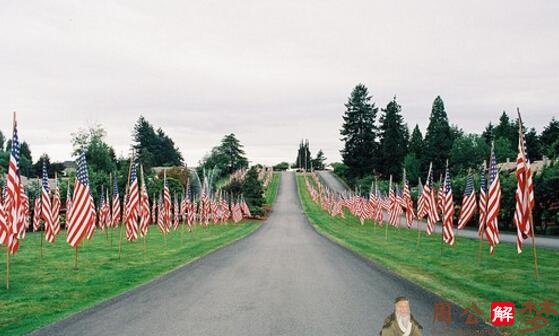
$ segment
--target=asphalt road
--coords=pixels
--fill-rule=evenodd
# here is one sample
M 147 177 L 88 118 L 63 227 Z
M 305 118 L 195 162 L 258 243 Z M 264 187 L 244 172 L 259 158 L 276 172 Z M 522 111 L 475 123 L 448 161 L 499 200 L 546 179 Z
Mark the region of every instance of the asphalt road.
M 264 225 L 250 236 L 152 282 L 83 312 L 38 331 L 36 335 L 231 335 L 253 336 L 274 335 L 378 335 L 384 319 L 393 309 L 393 299 L 401 295 L 410 297 L 412 312 L 424 327 L 424 335 L 435 335 L 433 328 L 448 326 L 442 322 L 433 322 L 435 304 L 443 301 L 439 297 L 355 255 L 318 234 L 306 220 L 299 202 L 293 173 L 283 173 L 278 196 L 273 213 Z M 464 320 L 458 307 L 452 306 L 452 328 L 468 328 L 459 322 Z
M 329 187 L 333 190 L 339 193 L 343 193 L 348 189 L 329 171 L 319 171 L 318 173 Z M 536 247 L 540 248 L 559 249 L 559 239 L 555 238 L 536 236 Z M 477 230 L 470 228 L 462 230 L 454 230 L 456 236 L 474 239 L 479 240 Z M 516 245 L 516 235 L 505 232 L 501 232 L 500 237 L 501 242 L 511 243 Z M 531 239 L 526 239 L 523 244 L 523 251 L 530 251 L 532 245 L 531 243 Z M 426 221 L 420 221 L 419 226 L 422 231 L 426 231 Z M 441 233 L 442 226 L 436 225 L 433 232 Z M 403 216 L 401 220 L 401 225 L 405 226 L 405 220 Z M 388 215 L 385 213 L 385 220 L 388 220 Z M 413 229 L 417 229 L 417 224 L 415 224 Z

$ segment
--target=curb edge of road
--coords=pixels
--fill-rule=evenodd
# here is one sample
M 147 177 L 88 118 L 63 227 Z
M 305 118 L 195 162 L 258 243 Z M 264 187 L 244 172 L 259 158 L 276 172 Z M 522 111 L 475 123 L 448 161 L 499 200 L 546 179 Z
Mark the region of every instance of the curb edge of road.
M 296 183 L 297 196 L 299 200 L 299 207 L 302 213 L 305 218 L 305 222 L 321 237 L 331 243 L 354 256 L 366 264 L 367 266 L 388 276 L 403 282 L 410 287 L 414 287 L 427 295 L 441 299 L 438 301 L 445 301 L 450 302 L 453 311 L 460 311 L 464 310 L 464 307 L 447 298 L 445 298 L 413 282 L 399 274 L 383 266 L 371 259 L 349 248 L 327 234 L 320 231 L 318 226 L 311 221 L 304 209 L 300 199 L 298 186 Z M 502 335 L 500 331 L 485 320 L 484 317 L 478 316 L 482 321 L 485 327 L 496 331 L 498 335 Z
M 148 289 L 161 283 L 171 278 L 186 268 L 194 267 L 201 262 L 207 257 L 216 253 L 226 248 L 231 247 L 260 231 L 268 221 L 268 217 L 260 223 L 258 227 L 249 233 L 235 240 L 229 242 L 192 259 L 184 264 L 182 264 L 148 281 L 114 296 L 96 303 L 90 306 L 64 317 L 59 320 L 54 321 L 44 326 L 27 333 L 28 336 L 53 335 L 57 335 L 58 329 L 65 327 L 83 318 L 113 304 L 123 300 L 135 294 L 140 291 Z

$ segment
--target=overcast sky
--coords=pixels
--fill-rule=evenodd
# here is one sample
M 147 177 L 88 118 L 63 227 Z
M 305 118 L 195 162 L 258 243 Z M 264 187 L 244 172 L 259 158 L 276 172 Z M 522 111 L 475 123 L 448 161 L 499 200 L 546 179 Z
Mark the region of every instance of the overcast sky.
M 100 122 L 108 132 L 107 140 L 119 154 L 127 154 L 131 139 L 132 126 L 141 114 L 173 138 L 189 165 L 193 165 L 228 133 L 234 132 L 243 143 L 250 161 L 272 164 L 285 160 L 294 161 L 299 139 L 309 138 L 313 154 L 322 147 L 330 163 L 339 159 L 342 146 L 339 133 L 345 103 L 353 87 L 360 81 L 367 85 L 377 106 L 383 107 L 396 94 L 410 128 L 417 123 L 425 130 L 434 96 L 442 95 L 451 122 L 470 132 L 481 132 L 489 121 L 496 121 L 503 110 L 513 113 L 519 105 L 526 123 L 540 131 L 559 110 L 559 1 L 447 1 L 184 1 L 5 1 L 0 1 L 0 114 L 3 118 L 0 128 L 6 135 L 10 134 L 11 112 L 17 110 L 20 136 L 29 143 L 35 160 L 45 151 L 55 160 L 71 159 L 70 132 Z

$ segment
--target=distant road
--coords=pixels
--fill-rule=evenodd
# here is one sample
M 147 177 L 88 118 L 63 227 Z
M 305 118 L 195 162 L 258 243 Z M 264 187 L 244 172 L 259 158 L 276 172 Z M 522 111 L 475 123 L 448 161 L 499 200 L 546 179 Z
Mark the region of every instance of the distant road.
M 273 336 L 277 335 L 342 336 L 378 335 L 385 317 L 393 311 L 393 300 L 399 296 L 407 296 L 411 302 L 412 312 L 424 328 L 423 335 L 435 335 L 434 327 L 471 330 L 472 326 L 464 324 L 460 307 L 452 306 L 452 324 L 433 322 L 435 304 L 440 303 L 443 299 L 400 277 L 359 257 L 318 234 L 307 221 L 298 198 L 294 173 L 284 172 L 282 176 L 278 195 L 273 213 L 260 229 L 248 237 L 177 270 L 159 279 L 91 309 L 39 330 L 35 335 L 182 335 Z
M 330 189 L 340 193 L 347 191 L 347 189 L 331 171 L 318 171 L 318 173 L 326 183 Z M 555 238 L 536 236 L 536 246 L 539 247 L 554 249 L 559 249 L 559 238 Z M 476 230 L 468 229 L 463 230 L 454 230 L 457 236 L 475 239 L 479 239 Z M 511 243 L 516 244 L 516 235 L 509 233 L 502 232 L 500 236 L 501 242 Z M 426 222 L 422 221 L 419 226 L 422 231 L 426 231 Z M 531 247 L 531 239 L 529 239 L 524 241 L 524 246 L 527 246 Z M 441 233 L 441 226 L 435 226 L 434 232 Z M 416 223 L 414 229 L 418 228 Z M 405 220 L 401 222 L 405 224 Z

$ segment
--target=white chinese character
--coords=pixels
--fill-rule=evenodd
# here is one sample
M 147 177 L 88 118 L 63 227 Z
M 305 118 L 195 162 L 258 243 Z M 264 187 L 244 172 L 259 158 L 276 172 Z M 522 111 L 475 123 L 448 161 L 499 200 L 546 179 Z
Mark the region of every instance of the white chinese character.
M 500 323 L 504 321 L 502 320 L 506 320 L 506 322 L 508 322 L 512 319 L 513 319 L 512 311 L 512 307 L 504 307 L 496 306 L 493 310 L 494 316 L 492 322 L 495 322 L 498 318 Z

